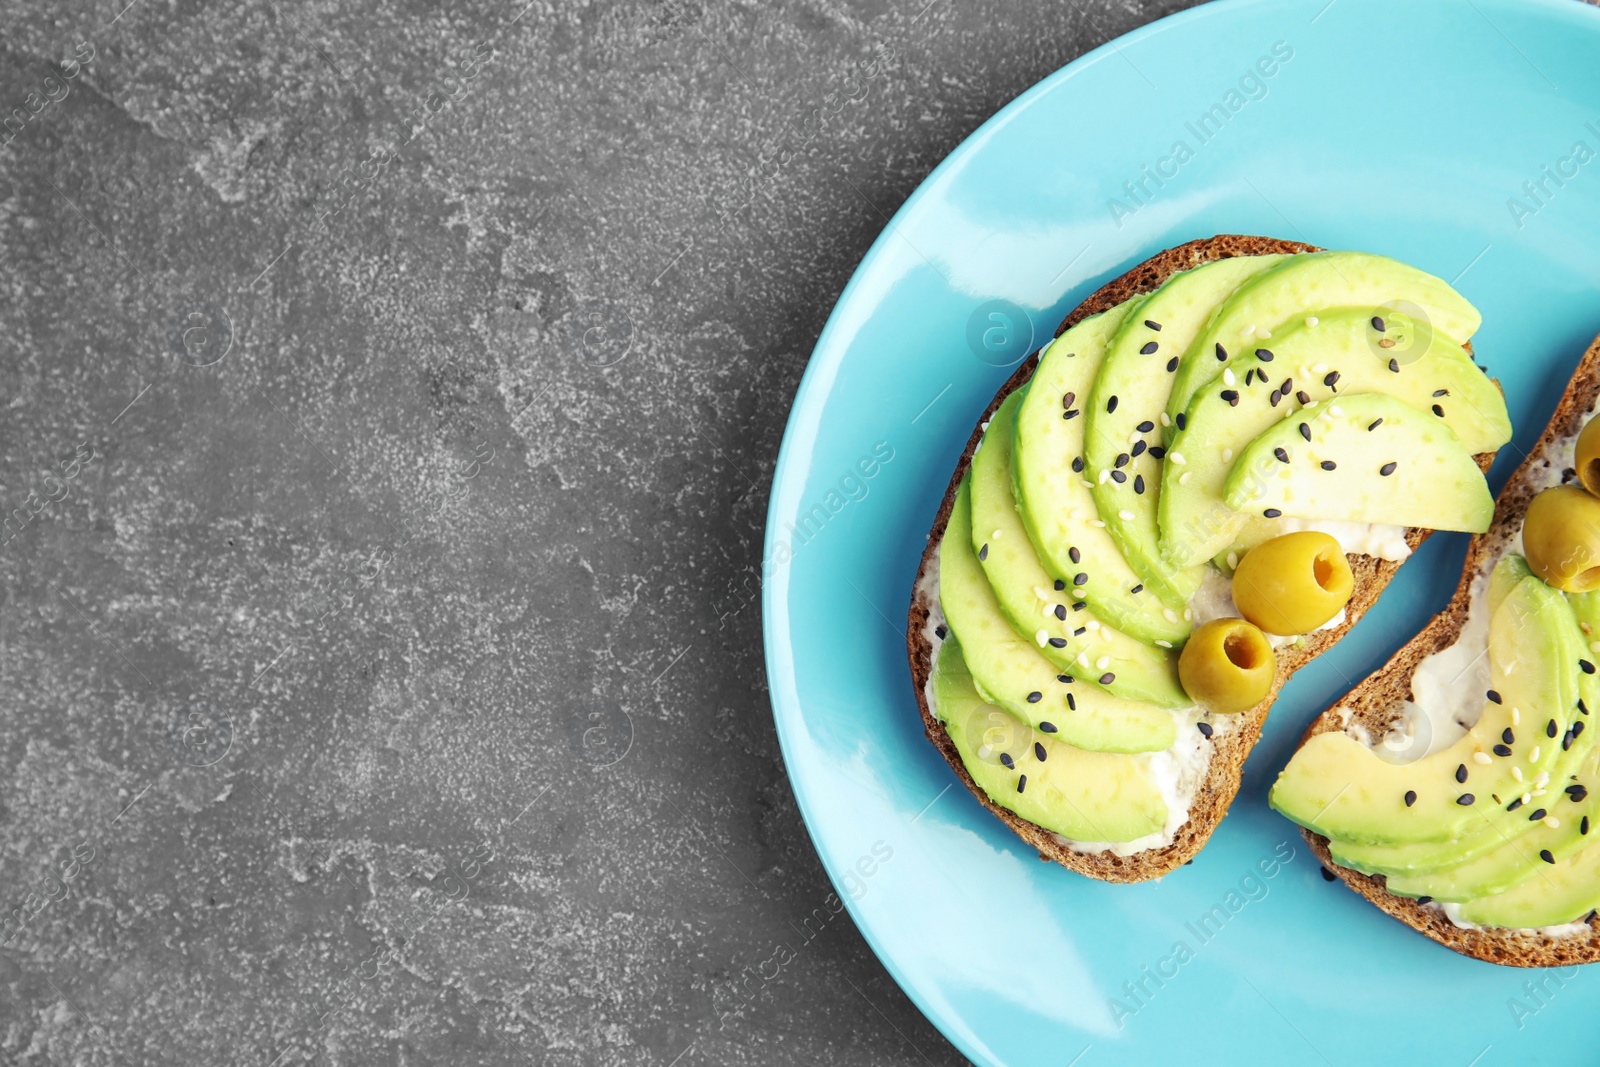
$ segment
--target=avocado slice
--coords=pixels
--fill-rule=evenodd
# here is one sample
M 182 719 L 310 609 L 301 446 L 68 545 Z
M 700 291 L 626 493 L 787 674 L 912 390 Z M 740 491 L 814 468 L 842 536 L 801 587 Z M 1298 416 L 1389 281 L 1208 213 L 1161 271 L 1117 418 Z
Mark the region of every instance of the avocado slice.
M 1224 501 L 1233 509 L 1251 514 L 1401 525 L 1442 530 L 1485 532 L 1493 519 L 1494 500 L 1472 455 L 1442 420 L 1382 393 L 1344 395 L 1308 405 L 1259 435 L 1239 455 L 1224 484 Z
M 1219 375 L 1232 359 L 1270 344 L 1291 321 L 1303 321 L 1307 315 L 1321 315 L 1321 309 L 1353 308 L 1384 321 L 1394 311 L 1402 311 L 1459 345 L 1468 341 L 1481 323 L 1481 315 L 1468 301 L 1439 278 L 1388 257 L 1356 252 L 1338 251 L 1294 255 L 1281 264 L 1243 284 L 1223 306 L 1195 342 L 1179 370 L 1166 409 L 1174 424 L 1199 388 Z
M 1456 840 L 1389 845 L 1335 841 L 1329 847 L 1336 862 L 1356 870 L 1393 876 L 1422 875 L 1459 867 L 1510 844 L 1539 825 L 1539 819 L 1529 819 L 1536 812 L 1556 815 L 1558 821 L 1570 821 L 1573 834 L 1587 809 L 1580 809 L 1589 790 L 1596 788 L 1596 738 L 1600 733 L 1586 728 L 1590 708 L 1600 707 L 1600 674 L 1581 672 L 1578 676 L 1579 699 L 1567 729 L 1558 734 L 1552 721 L 1539 719 L 1532 709 L 1524 709 L 1515 729 L 1544 727 L 1545 734 L 1563 749 L 1550 773 L 1550 785 L 1540 789 L 1529 781 L 1516 796 L 1499 796 L 1494 806 L 1473 805 L 1483 821 Z M 1531 572 L 1522 556 L 1510 553 L 1503 557 L 1491 576 L 1485 598 L 1488 611 L 1493 612 L 1510 590 Z M 1600 598 L 1589 594 L 1569 598 L 1581 631 L 1600 622 Z M 1528 857 L 1537 858 L 1546 845 L 1530 847 L 1524 842 L 1516 846 Z M 1409 895 L 1432 895 L 1439 899 L 1458 900 L 1441 888 L 1441 893 L 1423 889 Z M 1572 784 L 1582 784 L 1585 788 L 1568 793 Z M 1556 848 L 1554 855 L 1565 855 L 1565 849 Z M 1600 822 L 1600 809 L 1592 813 Z M 1593 802 L 1600 803 L 1600 791 Z
M 1145 300 L 1136 313 L 1127 315 L 1112 339 L 1083 409 L 1086 471 L 1099 515 L 1115 544 L 1148 589 L 1180 615 L 1206 574 L 1203 566 L 1172 567 L 1160 552 L 1157 519 L 1164 468 L 1166 405 L 1180 361 L 1217 308 L 1242 282 L 1284 261 L 1283 254 L 1221 259 L 1175 275 Z M 1099 474 L 1121 469 L 1122 479 Z
M 1104 620 L 1139 640 L 1183 643 L 1192 627 L 1183 618 L 1186 599 L 1163 600 L 1127 562 L 1097 510 L 1091 479 L 1099 468 L 1086 465 L 1083 411 L 1100 370 L 1109 339 L 1134 305 L 1131 301 L 1072 326 L 1045 349 L 1016 415 L 1012 474 L 1017 499 L 1028 534 L 1045 566 L 1057 575 L 1083 578 L 1069 590 L 1071 599 L 1084 600 Z M 1108 464 L 1102 477 L 1121 479 L 1146 489 L 1144 478 Z
M 1015 633 L 1004 616 L 971 546 L 970 475 L 962 480 L 939 551 L 939 594 L 947 625 L 961 643 L 963 658 L 981 695 L 1030 726 L 1078 748 L 1112 752 L 1160 751 L 1169 747 L 1176 737 L 1177 715 L 1164 708 L 1120 698 L 1062 672 L 1042 656 L 1032 644 Z
M 1143 643 L 1104 623 L 1083 601 L 1069 595 L 1079 572 L 1051 575 L 1040 561 L 1019 514 L 1012 491 L 1012 448 L 1015 413 L 1023 398 L 1021 391 L 1008 395 L 990 421 L 971 463 L 971 499 L 972 543 L 1001 610 L 1017 633 L 1034 641 L 1041 654 L 1064 672 L 1098 685 L 1119 696 L 1171 708 L 1192 707 L 1178 680 L 1175 652 Z
M 1238 454 L 1250 441 L 1303 404 L 1347 393 L 1384 392 L 1423 412 L 1439 404 L 1444 420 L 1471 454 L 1495 451 L 1511 439 L 1511 424 L 1502 395 L 1460 346 L 1400 313 L 1389 314 L 1380 333 L 1365 309 L 1338 309 L 1296 323 L 1278 333 L 1260 355 L 1240 355 L 1229 364 L 1228 373 L 1206 384 L 1194 396 L 1167 453 L 1180 457 L 1165 464 L 1159 502 L 1162 556 L 1180 568 L 1225 552 L 1229 547 L 1245 549 L 1274 532 L 1274 523 L 1231 510 L 1222 501 L 1225 480 Z M 1407 361 L 1389 363 L 1381 354 L 1390 351 L 1407 352 Z M 1395 349 L 1381 348 L 1382 340 L 1396 340 Z
M 1459 839 L 1482 818 L 1473 811 L 1477 804 L 1516 796 L 1556 764 L 1562 749 L 1533 724 L 1540 720 L 1555 721 L 1557 738 L 1564 734 L 1574 717 L 1583 648 L 1577 622 L 1564 596 L 1535 577 L 1527 577 L 1513 587 L 1490 619 L 1488 648 L 1493 689 L 1500 700 L 1488 699 L 1476 724 L 1453 745 L 1405 766 L 1384 762 L 1365 744 L 1343 732 L 1318 733 L 1299 749 L 1271 789 L 1268 803 L 1292 820 L 1332 840 L 1394 844 Z
M 1463 903 L 1457 912 L 1461 919 L 1482 926 L 1536 928 L 1578 921 L 1600 905 L 1600 848 L 1582 848 L 1553 864 L 1542 864 L 1535 875 L 1504 892 Z
M 956 640 L 946 640 L 940 648 L 932 679 L 936 710 L 971 777 L 995 803 L 1044 828 L 1076 841 L 1124 843 L 1162 830 L 1168 810 L 1149 768 L 1149 757 L 1085 751 L 1073 747 L 1030 727 L 982 698 L 974 686 Z

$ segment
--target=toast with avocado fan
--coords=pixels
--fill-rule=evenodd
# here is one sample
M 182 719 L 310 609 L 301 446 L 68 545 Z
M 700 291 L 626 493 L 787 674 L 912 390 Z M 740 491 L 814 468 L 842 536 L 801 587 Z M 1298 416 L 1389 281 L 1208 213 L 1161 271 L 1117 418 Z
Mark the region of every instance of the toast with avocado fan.
M 1473 538 L 1456 591 L 1447 607 L 1379 669 L 1313 721 L 1273 791 L 1273 804 L 1298 822 L 1318 859 L 1347 886 L 1393 917 L 1455 952 L 1493 963 L 1529 967 L 1563 966 L 1600 960 L 1600 928 L 1592 909 L 1600 905 L 1600 854 L 1587 843 L 1592 798 L 1600 795 L 1593 735 L 1583 728 L 1600 686 L 1592 669 L 1599 626 L 1594 593 L 1564 596 L 1530 576 L 1523 559 L 1523 523 L 1534 497 L 1545 487 L 1574 484 L 1573 442 L 1600 402 L 1600 342 L 1599 338 L 1582 358 L 1539 441 L 1500 492 L 1491 530 Z M 1519 671 L 1491 662 L 1475 731 L 1494 734 L 1458 760 L 1434 740 L 1412 760 L 1362 776 L 1378 802 L 1388 799 L 1388 781 L 1398 773 L 1405 788 L 1391 811 L 1374 813 L 1385 828 L 1426 807 L 1430 793 L 1440 793 L 1450 823 L 1430 827 L 1429 840 L 1345 840 L 1361 821 L 1337 795 L 1318 810 L 1297 811 L 1312 763 L 1301 758 L 1312 744 L 1325 749 L 1346 744 L 1332 734 L 1404 748 L 1426 734 L 1408 704 L 1428 699 L 1418 684 L 1419 671 L 1475 656 L 1477 636 L 1493 662 L 1496 648 L 1528 643 L 1508 626 L 1532 628 L 1534 669 Z M 1502 615 L 1523 592 L 1536 597 L 1518 616 Z M 1542 677 L 1551 693 L 1513 692 Z M 1518 764 L 1532 759 L 1553 761 L 1536 775 Z M 1488 626 L 1474 635 L 1472 619 L 1488 608 Z M 1514 707 L 1516 722 L 1486 721 Z M 1334 839 L 1303 826 L 1306 822 L 1338 836 Z M 1501 775 L 1509 767 L 1515 778 L 1508 784 Z
M 1148 614 L 1132 621 L 1149 627 L 1143 648 L 1167 648 L 1175 671 L 1165 682 L 1156 674 L 1118 680 L 1112 670 L 1103 672 L 1105 658 L 1081 653 L 1076 661 L 1083 678 L 1065 672 L 1074 668 L 1061 657 L 1073 651 L 1068 637 L 1046 639 L 1041 628 L 1037 645 L 1042 656 L 1057 655 L 1042 669 L 1032 660 L 1001 679 L 990 673 L 987 688 L 975 684 L 963 661 L 972 654 L 958 627 L 948 627 L 941 599 L 941 549 L 952 526 L 969 537 L 976 507 L 968 498 L 983 490 L 1006 497 L 1005 477 L 991 477 L 977 455 L 987 429 L 997 418 L 1004 427 L 1017 417 L 1020 400 L 1006 401 L 1030 388 L 1046 349 L 1029 357 L 1002 386 L 972 434 L 954 472 L 930 532 L 913 591 L 908 618 L 907 649 L 916 695 L 927 735 L 971 793 L 1042 856 L 1087 876 L 1111 882 L 1136 882 L 1159 877 L 1194 858 L 1219 823 L 1239 789 L 1242 766 L 1281 687 L 1294 672 L 1331 646 L 1372 606 L 1400 563 L 1353 551 L 1347 554 L 1355 588 L 1343 612 L 1328 624 L 1277 649 L 1275 672 L 1265 698 L 1240 714 L 1217 716 L 1196 712 L 1161 734 L 1161 717 L 1147 715 L 1149 698 L 1172 709 L 1185 699 L 1175 677 L 1176 646 L 1181 645 L 1189 611 L 1181 621 L 1166 611 L 1166 619 L 1180 634 L 1163 633 L 1161 616 Z M 1133 268 L 1084 300 L 1063 322 L 1056 337 L 1118 317 L 1149 332 L 1139 352 L 1158 352 L 1166 323 L 1140 317 L 1147 301 L 1172 279 L 1223 261 L 1235 261 L 1241 285 L 1257 267 L 1243 261 L 1255 259 L 1262 270 L 1321 251 L 1310 245 L 1257 236 L 1223 235 L 1170 248 Z M 1206 399 L 1200 395 L 1217 387 L 1206 375 L 1227 376 L 1230 387 L 1221 391 L 1222 400 L 1229 403 L 1233 371 L 1211 367 L 1178 369 L 1178 361 L 1161 352 L 1173 391 L 1172 416 L 1159 414 L 1163 429 L 1151 437 L 1156 411 L 1135 430 L 1165 444 L 1147 448 L 1132 444 L 1133 463 L 1119 453 L 1115 462 L 1116 485 L 1137 485 L 1125 475 L 1158 453 L 1168 467 L 1184 458 L 1164 454 L 1176 438 L 1162 435 L 1185 432 L 1184 405 Z M 1116 823 L 1104 834 L 1063 835 L 1027 817 L 1034 796 L 1025 792 L 1028 776 L 1020 761 L 1028 762 L 1035 775 L 1058 773 L 1056 794 L 1077 809 L 1094 803 L 1095 797 L 1083 791 L 1098 781 L 1128 801 L 1109 817 L 1101 811 L 1101 819 Z M 994 765 L 978 760 L 970 767 L 960 751 L 954 715 L 979 713 L 996 719 L 1001 730 L 1015 734 L 1020 720 L 1004 717 L 995 689 L 1021 686 L 1004 707 L 1028 718 L 1021 726 L 1024 745 L 1014 756 L 1001 750 Z M 1241 388 L 1251 387 L 1250 375 L 1261 374 L 1255 390 L 1265 396 L 1267 371 L 1272 370 L 1274 408 L 1282 398 L 1288 408 L 1314 402 L 1304 389 L 1312 386 L 1325 399 L 1340 375 L 1321 368 L 1316 382 L 1303 381 L 1278 388 L 1277 370 L 1289 361 L 1264 369 L 1263 360 L 1273 360 L 1273 353 L 1264 349 L 1271 334 L 1262 329 L 1256 355 L 1247 359 L 1233 340 L 1216 343 L 1216 360 L 1251 366 Z M 1027 546 L 1035 531 L 1024 531 L 1006 508 L 984 510 L 985 523 L 993 522 L 993 541 L 977 548 L 977 559 L 988 566 L 994 555 Z M 1147 783 L 1143 795 L 1118 776 L 1128 753 L 1152 753 L 1151 760 L 1167 759 L 1167 776 L 1178 786 L 1163 785 L 1161 795 L 1152 797 Z M 1188 555 L 1208 559 L 1212 543 L 1248 545 L 1249 530 L 1262 520 L 1228 512 L 1232 523 L 1220 531 L 1208 525 L 1196 539 L 1200 547 Z M 1170 580 L 1163 592 L 1170 596 L 1196 596 L 1198 570 L 1192 558 L 1149 580 Z M 1074 546 L 1070 562 L 1062 558 L 1053 587 L 1063 602 L 1076 593 L 1080 582 L 1092 590 L 1101 575 L 1067 570 L 1079 560 Z M 1060 698 L 1061 690 L 1050 688 L 1051 680 L 1063 682 L 1067 693 L 1064 714 L 1077 716 L 1072 732 L 1054 721 L 1040 721 L 1037 709 Z M 1225 327 L 1246 338 L 1257 326 L 1230 322 L 1214 308 L 1199 319 L 1204 339 Z M 1462 358 L 1487 385 L 1503 416 L 1503 405 L 1496 387 L 1471 364 L 1469 340 L 1475 317 L 1459 339 Z M 1369 310 L 1354 317 L 1349 307 L 1337 321 L 1352 330 L 1371 316 L 1372 330 L 1383 330 L 1384 322 Z M 1089 405 L 1069 390 L 1061 395 L 1061 419 L 1070 420 Z M 1430 533 L 1425 529 L 1409 527 L 1395 531 L 1405 546 L 1400 555 L 1416 548 Z M 1122 648 L 1128 639 L 1124 631 L 1092 621 L 1097 633 L 1108 640 L 1107 648 Z M 1470 456 L 1479 478 L 1493 460 L 1493 448 Z M 1069 694 L 1075 690 L 1098 701 L 1097 710 L 1086 714 Z M 1004 462 L 996 457 L 1010 448 L 1004 433 L 994 438 L 990 466 Z M 1123 556 L 1135 557 L 1144 546 L 1126 529 Z M 1167 823 L 1157 833 L 1138 834 L 1164 811 Z M 1033 587 L 1042 601 L 1048 601 L 1052 584 Z M 946 561 L 943 578 L 947 586 L 958 577 Z M 1115 394 L 1095 411 L 1117 409 Z M 1129 730 L 1144 731 L 1137 744 L 1127 740 Z M 1084 785 L 1076 785 L 1066 776 L 1080 772 Z M 1149 595 L 1142 580 L 1130 592 Z M 1069 609 L 1065 602 L 1054 609 L 1059 617 Z M 1113 488 L 1107 478 L 1099 479 L 1101 490 Z M 1031 691 L 1029 677 L 1043 679 Z M 1395 360 L 1389 358 L 1389 370 L 1399 373 Z M 1317 316 L 1308 317 L 1305 325 L 1317 326 Z M 1017 607 L 1008 617 L 1018 619 L 1023 608 Z M 1103 823 L 1089 817 L 1086 823 L 1097 828 Z M 1026 631 L 1013 620 L 1015 636 Z M 1082 748 L 1064 742 L 1070 734 Z M 1042 758 L 1053 753 L 1053 762 L 1046 766 Z M 1261 513 L 1272 519 L 1278 514 L 1269 509 Z M 940 669 L 946 659 L 954 665 L 948 670 Z M 1169 749 L 1160 749 L 1162 739 L 1169 739 Z M 1072 613 L 1086 605 L 1072 602 Z M 1461 300 L 1440 281 L 1437 285 Z M 991 534 L 986 524 L 981 541 Z M 1018 487 L 1026 501 L 1026 485 Z

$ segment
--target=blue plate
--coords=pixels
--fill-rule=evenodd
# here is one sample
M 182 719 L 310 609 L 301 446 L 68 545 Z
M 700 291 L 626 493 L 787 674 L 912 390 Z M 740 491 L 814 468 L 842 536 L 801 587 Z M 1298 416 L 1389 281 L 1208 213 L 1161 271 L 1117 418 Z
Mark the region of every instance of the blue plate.
M 1377 611 L 1283 691 L 1230 814 L 1197 861 L 1155 884 L 1109 887 L 1045 863 L 974 801 L 923 736 L 904 655 L 904 615 L 924 538 L 972 424 L 1014 364 L 1093 288 L 1161 248 L 1220 232 L 1257 233 L 1389 254 L 1450 279 L 1485 313 L 1475 349 L 1504 385 L 1517 436 L 1492 473 L 1497 488 L 1537 435 L 1600 320 L 1600 12 L 1573 2 L 1321 0 L 1301 4 L 1240 1 L 1186 11 L 1103 46 L 1032 88 L 979 129 L 931 174 L 879 237 L 835 307 L 798 392 L 778 463 L 766 534 L 764 608 L 767 667 L 778 732 L 798 802 L 826 868 L 875 951 L 921 1009 L 968 1057 L 982 1064 L 1152 1063 L 1179 1053 L 1189 1063 L 1427 1062 L 1457 1065 L 1595 1061 L 1592 1019 L 1600 1009 L 1600 972 L 1504 969 L 1458 956 L 1404 927 L 1321 874 L 1294 827 L 1267 808 L 1264 794 L 1309 718 L 1379 664 L 1449 599 L 1466 541 L 1439 535 L 1402 570 Z

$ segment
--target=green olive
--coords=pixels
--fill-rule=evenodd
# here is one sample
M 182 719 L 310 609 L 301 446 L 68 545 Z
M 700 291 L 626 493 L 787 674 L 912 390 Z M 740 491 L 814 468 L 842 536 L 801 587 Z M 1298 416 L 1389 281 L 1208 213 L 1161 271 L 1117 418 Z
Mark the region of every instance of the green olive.
M 1565 592 L 1582 593 L 1600 589 L 1600 500 L 1576 486 L 1556 486 L 1540 491 L 1527 507 L 1522 534 L 1524 554 L 1532 571 L 1550 585 Z
M 1576 441 L 1574 465 L 1580 482 L 1589 493 L 1600 496 L 1600 416 L 1592 419 L 1583 427 Z
M 1354 581 L 1350 565 L 1337 539 L 1320 531 L 1300 531 L 1272 538 L 1250 550 L 1237 565 L 1232 584 L 1232 595 L 1240 614 L 1267 633 L 1283 636 L 1310 633 L 1338 615 L 1352 596 Z
M 1241 618 L 1221 618 L 1210 621 L 1195 629 L 1180 654 L 1179 665 L 1180 680 L 1188 695 L 1199 704 L 1215 712 L 1238 713 L 1254 707 L 1267 697 L 1275 680 L 1276 663 L 1273 649 L 1260 629 Z

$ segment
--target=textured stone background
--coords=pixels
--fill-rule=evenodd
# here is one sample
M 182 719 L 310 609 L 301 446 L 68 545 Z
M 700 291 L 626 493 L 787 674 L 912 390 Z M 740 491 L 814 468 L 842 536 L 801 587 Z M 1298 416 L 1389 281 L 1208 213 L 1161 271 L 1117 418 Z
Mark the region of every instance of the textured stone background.
M 961 1060 L 899 991 L 843 915 L 770 980 L 760 970 L 830 894 L 786 784 L 763 684 L 758 605 L 729 580 L 757 564 L 769 479 L 791 396 L 832 302 L 885 220 L 941 157 L 1007 100 L 1076 55 L 1183 3 L 937 1 L 377 3 L 373 0 L 74 0 L 0 6 L 0 173 L 0 909 L 0 1062 L 24 1064 L 948 1064 Z

